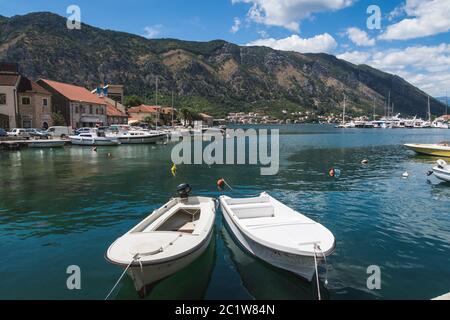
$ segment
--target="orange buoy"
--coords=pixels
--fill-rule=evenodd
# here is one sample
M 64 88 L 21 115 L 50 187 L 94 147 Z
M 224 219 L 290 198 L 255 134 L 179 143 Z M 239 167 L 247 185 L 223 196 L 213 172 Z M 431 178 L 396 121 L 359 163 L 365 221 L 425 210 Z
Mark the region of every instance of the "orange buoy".
M 217 183 L 218 188 L 222 189 L 225 185 L 225 180 L 222 178 L 218 180 Z

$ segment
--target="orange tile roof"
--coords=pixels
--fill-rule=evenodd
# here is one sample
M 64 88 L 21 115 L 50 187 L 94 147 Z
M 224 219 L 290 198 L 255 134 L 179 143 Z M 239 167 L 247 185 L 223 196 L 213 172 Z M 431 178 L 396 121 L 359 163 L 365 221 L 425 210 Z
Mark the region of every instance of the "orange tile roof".
M 122 112 L 114 106 L 108 103 L 106 104 L 107 108 L 107 116 L 114 116 L 125 117 L 129 117 L 124 113 Z
M 160 112 L 161 108 L 160 106 L 155 106 L 143 105 L 143 104 L 138 106 L 129 108 L 128 111 L 130 113 L 155 113 Z
M 86 88 L 64 83 L 54 81 L 45 79 L 40 79 L 45 83 L 52 88 L 57 91 L 68 99 L 72 101 L 78 102 L 78 101 L 96 104 L 106 105 L 104 101 L 94 94 L 93 94 L 88 90 Z

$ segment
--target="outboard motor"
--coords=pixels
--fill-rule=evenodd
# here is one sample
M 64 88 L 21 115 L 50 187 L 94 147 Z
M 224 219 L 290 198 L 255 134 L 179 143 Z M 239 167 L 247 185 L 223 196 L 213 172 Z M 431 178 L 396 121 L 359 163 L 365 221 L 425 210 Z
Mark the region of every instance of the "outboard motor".
M 192 191 L 192 187 L 188 184 L 186 183 L 184 183 L 177 186 L 177 192 L 180 198 L 185 199 L 189 197 L 189 193 Z

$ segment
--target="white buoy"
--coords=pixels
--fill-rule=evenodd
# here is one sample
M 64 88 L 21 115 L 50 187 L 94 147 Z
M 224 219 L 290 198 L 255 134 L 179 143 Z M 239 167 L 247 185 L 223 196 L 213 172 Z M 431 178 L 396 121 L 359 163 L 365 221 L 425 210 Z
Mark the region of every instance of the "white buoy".
M 402 176 L 404 177 L 402 178 L 408 178 L 409 177 L 409 173 L 408 172 L 404 172 Z

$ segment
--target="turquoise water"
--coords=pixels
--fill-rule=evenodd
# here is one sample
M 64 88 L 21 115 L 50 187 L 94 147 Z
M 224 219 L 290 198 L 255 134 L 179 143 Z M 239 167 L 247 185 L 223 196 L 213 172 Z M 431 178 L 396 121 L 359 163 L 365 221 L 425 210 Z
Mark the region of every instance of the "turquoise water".
M 407 142 L 438 142 L 450 139 L 450 130 L 341 130 L 319 125 L 281 126 L 280 146 L 281 160 L 279 175 L 261 177 L 258 166 L 178 166 L 178 176 L 171 177 L 170 146 L 122 146 L 114 148 L 102 148 L 96 153 L 87 148 L 74 147 L 57 150 L 28 150 L 0 153 L 0 282 L 0 299 L 103 299 L 123 271 L 104 260 L 104 252 L 112 242 L 172 196 L 178 183 L 188 182 L 193 186 L 195 194 L 216 197 L 221 194 L 216 187 L 217 178 L 224 176 L 234 189 L 226 193 L 232 196 L 252 195 L 266 190 L 283 202 L 328 227 L 337 239 L 337 250 L 328 260 L 328 288 L 321 291 L 328 299 L 428 299 L 450 291 L 450 186 L 426 175 L 437 158 L 417 156 L 401 146 Z M 218 214 L 214 240 L 204 255 L 189 267 L 158 284 L 148 299 L 316 299 L 315 286 L 253 258 L 236 246 Z M 371 264 L 381 267 L 382 289 L 373 291 L 366 288 L 367 269 Z M 66 289 L 66 267 L 77 264 L 81 269 L 81 290 Z M 112 297 L 118 299 L 137 299 L 131 280 L 125 277 Z M 341 169 L 340 179 L 329 178 L 327 172 L 332 166 Z M 361 159 L 369 159 L 369 165 L 360 165 Z M 408 179 L 401 178 L 404 171 L 411 173 Z

